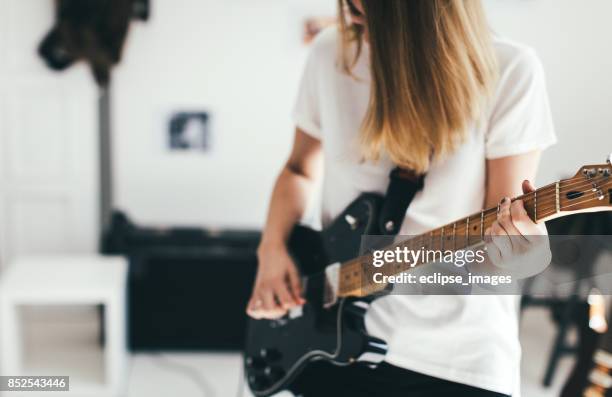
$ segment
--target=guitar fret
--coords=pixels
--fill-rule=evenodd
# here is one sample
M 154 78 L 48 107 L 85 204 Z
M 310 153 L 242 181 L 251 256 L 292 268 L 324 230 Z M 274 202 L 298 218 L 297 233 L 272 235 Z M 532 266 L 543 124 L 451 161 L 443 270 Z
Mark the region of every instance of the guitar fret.
M 534 191 L 534 222 L 537 222 L 537 191 L 538 190 Z
M 466 219 L 466 238 L 465 247 L 469 247 L 469 231 L 470 223 L 470 219 L 469 215 Z
M 397 244 L 392 244 L 391 247 L 402 246 L 414 250 L 424 249 L 429 250 L 452 250 L 456 251 L 480 244 L 485 239 L 485 229 L 491 226 L 498 216 L 501 207 L 499 203 L 496 207 L 487 208 L 461 219 L 413 237 L 413 238 Z M 589 196 L 576 200 L 592 190 L 582 190 L 590 183 L 580 182 L 578 174 L 576 177 L 555 182 L 537 190 L 514 198 L 513 200 L 523 200 L 530 217 L 536 222 L 541 222 L 561 215 L 565 215 L 562 211 L 571 206 L 580 213 L 601 204 Z M 363 257 L 364 262 L 350 261 L 344 264 L 351 265 L 343 269 L 339 279 L 342 296 L 352 296 L 356 294 L 363 296 L 379 289 L 371 280 L 375 269 L 368 265 L 372 262 L 371 252 Z M 393 275 L 409 269 L 403 264 L 395 264 L 382 270 L 387 275 Z M 597 168 L 580 171 L 586 176 L 604 174 L 601 178 L 609 176 Z M 605 178 L 603 187 L 595 184 L 594 188 L 600 187 L 608 192 L 610 182 Z M 416 265 L 427 263 L 424 259 L 419 261 Z M 607 164 L 606 169 L 612 171 L 612 166 Z M 566 189 L 571 192 L 564 196 Z M 478 225 L 478 218 L 480 214 L 480 225 Z M 466 233 L 463 240 L 461 233 Z M 576 195 L 570 194 L 575 190 Z M 602 181 L 597 181 L 601 186 Z

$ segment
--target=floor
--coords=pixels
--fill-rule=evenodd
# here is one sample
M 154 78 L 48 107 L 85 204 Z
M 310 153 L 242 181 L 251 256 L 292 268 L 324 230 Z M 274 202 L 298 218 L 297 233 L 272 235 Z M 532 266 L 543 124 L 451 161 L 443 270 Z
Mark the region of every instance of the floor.
M 131 357 L 131 364 L 128 379 L 128 397 L 163 397 L 174 395 L 185 397 L 214 397 L 251 396 L 243 387 L 241 372 L 241 360 L 239 354 L 223 353 L 165 353 L 161 354 L 136 354 Z M 95 317 L 90 314 L 88 322 L 83 320 L 70 322 L 65 321 L 62 326 L 50 324 L 44 317 L 57 319 L 59 314 L 46 311 L 42 316 L 29 314 L 25 316 L 29 324 L 26 338 L 30 347 L 26 352 L 26 358 L 30 372 L 38 373 L 40 368 L 56 368 L 56 373 L 67 373 L 78 370 L 79 377 L 87 382 L 99 381 L 102 355 L 96 349 L 96 331 Z M 571 369 L 572 359 L 566 359 L 562 361 L 556 374 L 553 386 L 549 388 L 542 388 L 541 380 L 554 333 L 554 329 L 547 313 L 541 309 L 530 309 L 524 313 L 521 332 L 523 349 L 522 380 L 522 397 L 550 397 L 557 396 L 565 378 Z M 79 362 L 78 369 L 69 370 L 71 362 Z M 12 393 L 6 393 L 1 396 L 12 397 Z

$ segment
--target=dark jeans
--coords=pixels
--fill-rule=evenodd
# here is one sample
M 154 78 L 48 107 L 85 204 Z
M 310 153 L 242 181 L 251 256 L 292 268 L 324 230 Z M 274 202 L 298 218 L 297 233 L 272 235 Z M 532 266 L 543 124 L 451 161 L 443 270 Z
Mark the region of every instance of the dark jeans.
M 297 396 L 310 397 L 341 397 L 345 396 L 358 397 L 372 397 L 376 396 L 393 397 L 504 397 L 509 397 L 502 394 L 436 378 L 394 366 L 384 362 L 374 369 L 361 364 L 344 367 L 340 367 L 327 363 L 322 362 L 311 364 L 297 380 L 295 386 Z

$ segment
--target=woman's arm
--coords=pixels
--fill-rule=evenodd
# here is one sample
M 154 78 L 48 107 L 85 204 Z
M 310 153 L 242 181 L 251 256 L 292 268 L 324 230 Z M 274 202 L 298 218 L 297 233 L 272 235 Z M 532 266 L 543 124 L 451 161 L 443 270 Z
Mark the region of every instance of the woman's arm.
M 311 194 L 313 185 L 321 174 L 322 154 L 320 141 L 298 129 L 296 129 L 294 144 L 289 158 L 277 179 L 272 195 L 267 218 L 262 237 L 261 248 L 271 245 L 285 244 L 292 228 L 302 217 Z
M 497 219 L 485 233 L 490 243 L 487 247 L 490 260 L 493 264 L 506 269 L 510 266 L 516 266 L 514 273 L 519 278 L 531 276 L 538 273 L 550 263 L 550 251 L 548 245 L 547 232 L 544 224 L 536 224 L 529 217 L 526 211 L 522 200 L 517 200 L 511 203 L 510 198 L 535 190 L 530 182 L 535 178 L 540 157 L 540 151 L 536 150 L 525 154 L 510 156 L 492 160 L 487 160 L 487 175 L 485 208 L 496 206 L 499 202 L 499 210 Z
M 485 207 L 488 208 L 495 206 L 505 197 L 515 197 L 523 193 L 520 188 L 525 180 L 533 181 L 536 175 L 540 157 L 540 151 L 533 151 L 528 153 L 519 155 L 511 156 L 486 161 L 487 173 Z
M 322 154 L 320 141 L 298 129 L 296 129 L 294 144 L 289 159 L 278 177 L 273 191 L 266 223 L 258 251 L 258 271 L 252 296 L 247 307 L 247 313 L 254 318 L 273 318 L 281 316 L 290 308 L 303 303 L 299 273 L 287 251 L 286 244 L 292 228 L 302 217 L 316 181 L 321 176 Z

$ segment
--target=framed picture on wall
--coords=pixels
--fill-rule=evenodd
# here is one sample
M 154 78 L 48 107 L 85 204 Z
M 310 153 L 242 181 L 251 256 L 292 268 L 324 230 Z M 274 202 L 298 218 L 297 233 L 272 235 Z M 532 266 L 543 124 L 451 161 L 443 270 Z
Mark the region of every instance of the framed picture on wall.
M 209 121 L 210 117 L 208 112 L 203 111 L 191 112 L 181 111 L 172 114 L 169 121 L 168 128 L 168 141 L 169 149 L 173 151 L 204 151 L 209 149 Z

